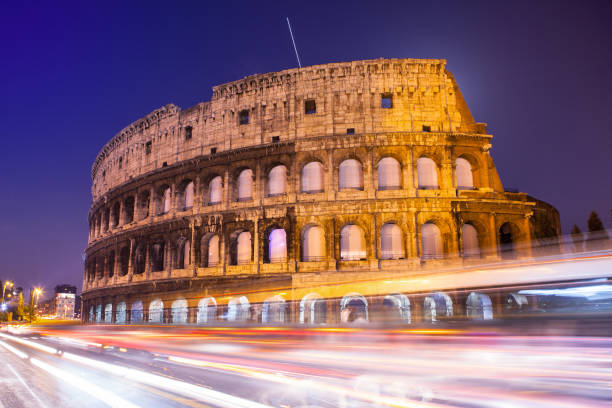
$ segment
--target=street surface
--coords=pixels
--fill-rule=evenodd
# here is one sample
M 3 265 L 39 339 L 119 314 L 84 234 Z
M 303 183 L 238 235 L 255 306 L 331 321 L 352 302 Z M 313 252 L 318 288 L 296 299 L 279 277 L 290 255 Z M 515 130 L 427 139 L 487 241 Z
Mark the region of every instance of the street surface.
M 3 364 L 0 394 L 0 408 L 61 407 L 347 407 L 432 407 L 453 406 L 476 407 L 609 407 L 612 396 L 612 342 L 609 319 L 588 321 L 564 319 L 560 321 L 537 321 L 531 324 L 445 325 L 422 327 L 234 327 L 68 326 L 44 327 L 0 332 L 0 357 Z

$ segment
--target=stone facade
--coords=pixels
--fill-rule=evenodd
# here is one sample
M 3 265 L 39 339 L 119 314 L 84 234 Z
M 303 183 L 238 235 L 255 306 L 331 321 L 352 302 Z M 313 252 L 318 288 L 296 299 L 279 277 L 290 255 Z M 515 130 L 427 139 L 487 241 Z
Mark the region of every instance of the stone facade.
M 89 214 L 90 229 L 83 284 L 84 320 L 100 305 L 109 305 L 113 322 L 119 302 L 128 310 L 135 301 L 142 302 L 146 320 L 147 304 L 160 298 L 166 306 L 177 299 L 185 299 L 191 311 L 206 296 L 226 305 L 239 293 L 277 290 L 284 293 L 324 282 L 348 281 L 366 276 L 393 276 L 400 272 L 422 273 L 449 264 L 472 264 L 511 257 L 530 257 L 532 240 L 549 240 L 561 234 L 557 210 L 521 192 L 505 192 L 489 152 L 492 136 L 486 133 L 486 124 L 475 122 L 444 60 L 384 59 L 320 65 L 252 76 L 213 88 L 212 99 L 185 110 L 170 104 L 127 126 L 102 148 L 92 168 L 92 204 Z M 306 165 L 316 161 L 322 180 L 312 179 L 317 189 L 306 188 Z M 314 226 L 322 234 L 316 251 L 306 248 L 306 231 Z M 464 243 L 465 224 L 473 231 L 477 245 Z M 383 238 L 380 231 L 389 223 L 395 235 Z M 440 247 L 430 241 L 432 228 L 439 235 Z M 357 242 L 348 236 L 348 224 L 355 231 Z M 173 321 L 170 311 L 165 311 L 162 321 Z M 264 302 L 251 294 L 250 305 Z M 285 243 L 272 244 L 280 235 Z M 196 316 L 190 312 L 188 321 L 195 322 Z M 251 248 L 244 245 L 248 234 Z

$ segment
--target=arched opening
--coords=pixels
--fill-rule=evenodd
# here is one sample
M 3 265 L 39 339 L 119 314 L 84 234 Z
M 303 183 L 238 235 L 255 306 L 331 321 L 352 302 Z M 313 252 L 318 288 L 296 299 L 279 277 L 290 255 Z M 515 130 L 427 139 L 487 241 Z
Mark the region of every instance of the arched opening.
M 401 167 L 399 163 L 395 158 L 389 157 L 384 157 L 379 162 L 377 166 L 378 182 L 378 190 L 392 190 L 401 189 Z
M 493 320 L 493 313 L 491 300 L 489 296 L 484 294 L 475 292 L 471 292 L 468 297 L 466 303 L 466 312 L 467 318 L 475 320 Z
M 519 312 L 523 310 L 527 309 L 528 304 L 528 300 L 526 296 L 515 292 L 510 292 L 506 298 L 505 309 L 512 312 Z
M 191 244 L 189 240 L 184 239 L 180 239 L 178 243 L 177 250 L 177 258 L 176 269 L 184 269 L 188 267 L 191 263 L 190 258 Z
M 188 321 L 188 307 L 186 299 L 176 299 L 172 304 L 171 309 L 172 319 L 172 323 L 177 324 L 186 324 Z
M 112 303 L 111 305 L 110 303 L 105 305 L 104 314 L 104 323 L 112 323 L 113 312 Z
M 269 263 L 279 263 L 286 262 L 287 258 L 287 244 L 286 233 L 284 229 L 276 228 L 271 230 L 268 235 L 268 243 L 266 253 L 264 253 L 264 262 Z
M 300 302 L 300 324 L 324 324 L 326 321 L 326 301 L 318 293 L 310 293 L 302 298 Z
M 164 305 L 162 300 L 156 299 L 151 302 L 149 308 L 149 322 L 154 323 L 163 323 L 163 319 Z
M 110 251 L 109 255 L 107 259 L 108 277 L 111 278 L 114 276 L 115 262 L 115 251 Z
M 237 201 L 247 201 L 252 199 L 253 181 L 253 173 L 251 169 L 245 169 L 240 172 L 237 181 Z
M 385 223 L 381 229 L 381 259 L 401 259 L 405 258 L 405 255 L 401 228 L 396 223 Z
M 514 259 L 516 255 L 514 245 L 515 237 L 513 233 L 513 229 L 511 223 L 504 223 L 500 228 L 499 232 L 500 254 L 502 259 Z
M 369 321 L 368 310 L 368 303 L 364 296 L 356 293 L 351 293 L 344 296 L 341 301 L 340 317 L 342 323 L 360 323 Z
M 120 220 L 120 211 L 121 207 L 120 202 L 115 202 L 112 208 L 111 215 L 111 227 L 114 228 L 118 226 L 119 226 Z
M 455 165 L 456 183 L 457 189 L 465 189 L 470 190 L 474 188 L 473 178 L 472 167 L 469 161 L 464 158 L 460 157 L 455 160 Z
M 323 175 L 323 165 L 317 161 L 313 161 L 315 162 L 310 162 L 303 167 L 301 177 L 301 191 L 304 193 L 308 193 L 310 194 L 324 192 L 323 182 L 324 184 Z
M 267 192 L 267 196 L 275 196 L 282 195 L 286 193 L 286 188 L 287 168 L 283 165 L 277 165 L 271 169 L 268 175 Z
M 145 263 L 145 252 L 143 247 L 142 244 L 138 244 L 134 252 L 134 257 L 133 261 L 134 265 L 134 274 L 139 275 L 144 273 L 146 264 Z
M 217 305 L 215 299 L 211 297 L 207 297 L 201 299 L 198 303 L 197 324 L 204 324 L 211 323 L 216 321 Z
M 115 323 L 120 324 L 124 324 L 126 323 L 126 319 L 127 309 L 126 304 L 123 300 L 117 304 L 116 311 Z
M 201 263 L 201 267 L 213 267 L 219 265 L 219 236 L 215 234 L 210 233 L 201 238 L 201 242 L 200 249 Z
M 96 323 L 101 323 L 102 321 L 102 304 L 98 304 L 96 307 Z
M 89 310 L 89 317 L 88 322 L 92 323 L 95 322 L 94 306 L 92 305 Z
M 410 323 L 411 321 L 410 301 L 404 294 L 392 294 L 385 296 L 382 303 L 383 314 L 383 320 L 390 321 L 400 321 Z
M 230 265 L 240 265 L 247 264 L 251 262 L 252 249 L 251 234 L 249 231 L 237 231 L 230 236 L 231 241 L 230 246 Z
M 248 320 L 250 308 L 250 304 L 248 299 L 244 296 L 232 298 L 229 302 L 228 305 L 227 321 L 239 321 L 243 322 Z
M 210 180 L 208 188 L 208 192 L 207 196 L 208 200 L 208 205 L 215 205 L 221 203 L 223 198 L 222 191 L 222 180 L 221 176 L 216 176 Z
M 120 251 L 120 260 L 119 258 L 120 266 L 120 276 L 125 276 L 128 274 L 129 268 L 129 263 L 130 249 L 128 246 L 124 246 Z
M 424 321 L 435 322 L 441 317 L 451 317 L 453 314 L 453 307 L 452 300 L 448 294 L 437 292 L 425 297 L 424 301 L 423 314 Z
M 177 196 L 178 205 L 181 210 L 185 210 L 189 209 L 193 207 L 194 199 L 194 185 L 193 181 L 189 180 L 184 180 L 179 187 L 179 192 Z
M 429 222 L 422 225 L 421 229 L 422 251 L 422 259 L 436 259 L 443 258 L 444 255 L 443 248 L 441 233 L 437 225 L 431 222 Z
M 467 223 L 462 226 L 461 235 L 462 235 L 463 251 L 463 258 L 479 258 L 481 254 L 480 249 L 477 230 L 473 225 Z
M 285 323 L 286 308 L 287 306 L 285 300 L 281 296 L 277 295 L 272 297 L 265 300 L 262 309 L 262 323 Z
M 154 243 L 151 247 L 150 255 L 151 257 L 151 266 L 153 272 L 162 271 L 165 269 L 165 243 L 162 241 Z
M 326 251 L 325 250 L 325 237 L 323 229 L 319 226 L 315 225 L 310 225 L 305 227 L 302 239 L 302 262 L 315 262 L 324 260 Z
M 340 234 L 341 260 L 359 260 L 366 259 L 366 251 L 364 234 L 361 228 L 354 224 L 348 224 L 342 228 Z
M 131 317 L 130 322 L 133 323 L 138 323 L 143 321 L 143 306 L 142 301 L 138 300 L 134 302 L 133 301 L 131 308 Z
M 147 189 L 146 191 L 144 191 L 139 195 L 138 204 L 139 219 L 144 219 L 150 216 L 150 193 Z
M 422 157 L 417 160 L 417 167 L 418 189 L 438 189 L 439 187 L 438 181 L 437 166 L 435 162 L 431 159 L 426 157 Z
M 133 222 L 134 218 L 135 206 L 135 201 L 133 196 L 128 196 L 124 201 L 123 207 L 124 215 L 124 224 L 128 224 L 132 222 Z
M 362 166 L 360 162 L 354 159 L 348 159 L 339 164 L 339 189 L 350 189 L 363 190 L 363 173 Z
M 165 185 L 158 189 L 156 200 L 157 204 L 157 214 L 160 215 L 168 213 L 170 211 L 171 201 L 171 190 L 169 186 Z

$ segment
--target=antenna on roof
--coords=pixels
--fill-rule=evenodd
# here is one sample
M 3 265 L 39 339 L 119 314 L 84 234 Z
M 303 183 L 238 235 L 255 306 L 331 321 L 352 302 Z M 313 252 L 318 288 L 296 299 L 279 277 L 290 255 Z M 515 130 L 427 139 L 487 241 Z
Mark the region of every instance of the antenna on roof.
M 295 52 L 299 67 L 301 68 L 301 64 L 298 53 L 294 38 L 291 27 L 290 22 L 288 17 L 287 16 L 287 21 L 289 29 Z

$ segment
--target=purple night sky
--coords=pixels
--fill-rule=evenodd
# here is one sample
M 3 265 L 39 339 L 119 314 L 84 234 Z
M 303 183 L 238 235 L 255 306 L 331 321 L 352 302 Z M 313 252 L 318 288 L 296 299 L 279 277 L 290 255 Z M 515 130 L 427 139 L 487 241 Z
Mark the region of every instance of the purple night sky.
M 612 1 L 459 2 L 455 1 L 337 2 L 302 1 L 298 2 L 131 2 L 60 2 L 4 2 L 0 16 L 2 159 L 0 163 L 0 179 L 3 191 L 0 207 L 1 256 L 0 279 L 11 278 L 27 292 L 32 285 L 43 285 L 49 295 L 56 284 L 67 283 L 82 286 L 82 253 L 87 244 L 91 166 L 100 148 L 123 127 L 164 104 L 173 103 L 185 108 L 211 98 L 211 86 L 254 74 L 280 70 L 297 66 L 285 19 L 289 15 L 303 65 L 385 57 L 446 58 L 476 120 L 488 123 L 488 132 L 494 135 L 492 154 L 505 187 L 517 188 L 554 205 L 561 213 L 564 234 L 576 223 L 584 230 L 589 212 L 596 209 L 607 228 L 611 228 L 612 188 L 612 74 Z

